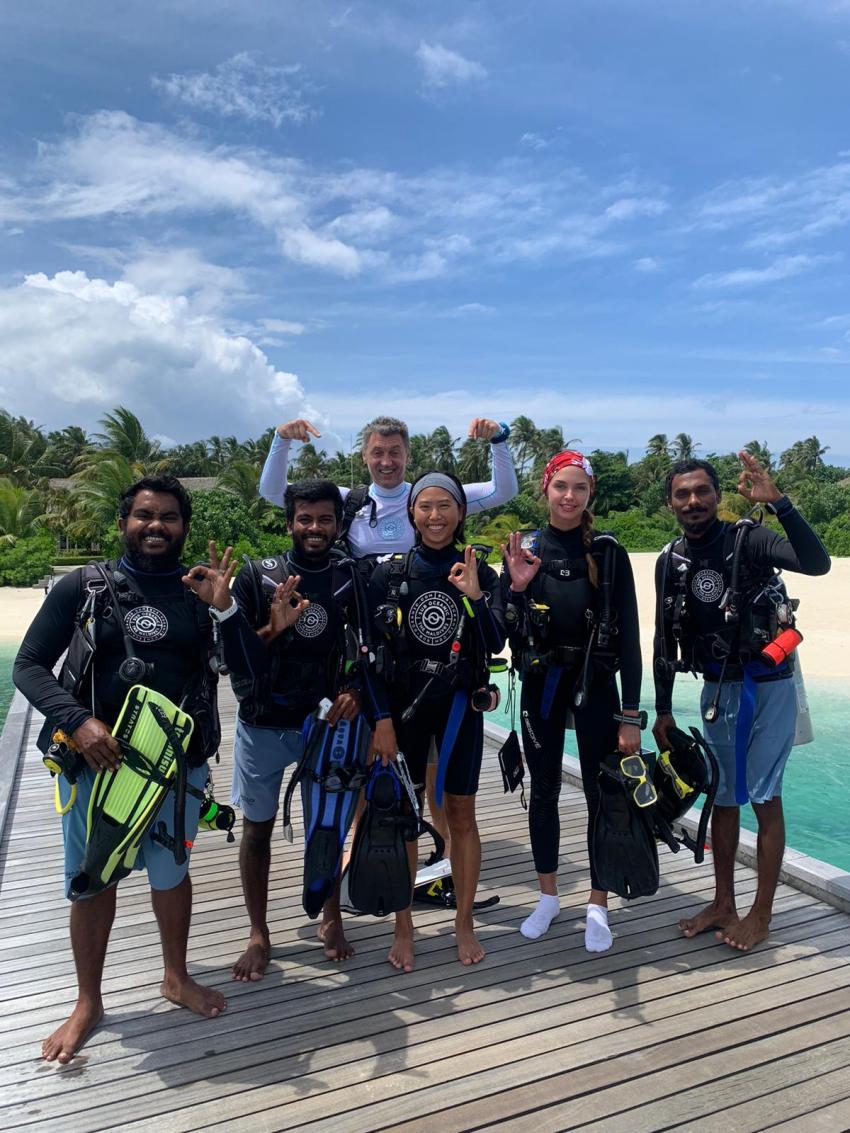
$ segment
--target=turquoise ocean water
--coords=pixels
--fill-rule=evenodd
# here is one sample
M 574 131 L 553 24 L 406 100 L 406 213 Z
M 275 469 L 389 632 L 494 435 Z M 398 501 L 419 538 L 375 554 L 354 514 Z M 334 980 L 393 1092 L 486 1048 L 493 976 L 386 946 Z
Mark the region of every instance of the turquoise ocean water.
M 783 792 L 785 804 L 788 846 L 850 871 L 850 839 L 843 821 L 850 813 L 850 748 L 846 745 L 844 724 L 850 707 L 850 694 L 845 684 L 807 681 L 807 689 L 815 738 L 813 743 L 793 749 L 785 774 Z M 689 678 L 678 677 L 675 686 L 674 712 L 679 726 L 700 725 L 698 709 L 700 682 Z M 0 728 L 4 722 L 13 691 L 10 672 L 18 645 L 0 642 Z M 486 718 L 494 723 L 508 727 L 504 693 L 506 677 L 501 674 L 498 679 L 503 691 L 502 706 Z M 755 830 L 754 815 L 749 807 L 742 809 L 742 822 L 748 829 Z M 566 751 L 576 755 L 575 733 L 567 732 Z M 653 689 L 645 682 L 642 704 L 653 704 Z
M 783 796 L 788 846 L 850 872 L 850 837 L 844 823 L 850 814 L 850 749 L 847 745 L 845 721 L 850 707 L 850 691 L 844 683 L 806 680 L 806 686 L 814 735 L 813 743 L 793 748 L 783 779 Z M 673 712 L 679 727 L 700 726 L 699 701 L 701 681 L 678 675 L 674 689 Z M 501 708 L 486 717 L 490 722 L 509 728 L 504 693 L 507 677 L 501 674 L 496 678 L 503 691 Z M 741 811 L 742 825 L 753 832 L 757 828 L 752 808 L 744 806 Z M 655 703 L 652 683 L 645 680 L 640 701 L 644 706 Z M 567 753 L 577 757 L 575 733 L 567 731 L 565 745 Z M 643 741 L 648 746 L 652 745 L 651 733 L 646 732 Z M 650 727 L 654 718 L 650 712 Z

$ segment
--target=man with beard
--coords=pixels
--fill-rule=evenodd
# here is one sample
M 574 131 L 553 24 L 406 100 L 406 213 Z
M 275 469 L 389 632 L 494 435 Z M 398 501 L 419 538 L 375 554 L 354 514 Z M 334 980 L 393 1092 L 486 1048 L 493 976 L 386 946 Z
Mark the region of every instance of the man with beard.
M 190 788 L 202 796 L 207 777 L 207 760 L 218 748 L 215 678 L 208 664 L 212 635 L 209 614 L 184 585 L 185 568 L 179 563 L 191 519 L 191 502 L 183 486 L 173 477 L 144 477 L 120 496 L 118 525 L 124 546 L 120 560 L 98 565 L 109 574 L 119 607 L 116 611 L 104 599 L 102 576 L 95 565 L 66 574 L 50 591 L 24 639 L 14 665 L 14 682 L 46 720 L 38 745 L 45 752 L 54 732 L 61 729 L 83 756 L 86 766 L 78 778 L 76 802 L 63 817 L 66 887 L 78 869 L 85 850 L 88 803 L 97 771 L 119 767 L 122 752 L 111 732 L 131 684 L 118 671 L 126 657 L 125 634 L 137 658 L 148 667 L 142 683 L 181 705 L 196 723 L 187 754 Z M 143 839 L 135 868 L 147 869 L 162 946 L 165 973 L 160 991 L 165 998 L 204 1017 L 215 1017 L 225 1009 L 225 1000 L 217 990 L 197 984 L 187 973 L 186 955 L 193 897 L 187 862 L 178 867 L 172 851 L 149 834 Z M 70 932 L 78 984 L 78 999 L 71 1015 L 41 1046 L 44 1059 L 68 1064 L 103 1017 L 101 987 L 106 951 L 116 908 L 116 885 L 72 902 Z M 71 643 L 82 610 L 98 579 L 99 585 L 94 605 L 96 651 L 82 678 L 74 681 L 67 664 L 57 679 L 52 669 Z M 191 844 L 197 828 L 201 799 L 189 792 L 186 803 L 186 841 Z M 173 794 L 168 792 L 159 814 L 173 838 Z
M 345 567 L 331 553 L 343 511 L 339 489 L 327 480 L 303 480 L 287 488 L 284 500 L 286 519 L 294 543 L 291 552 L 244 564 L 230 592 L 226 584 L 233 570 L 229 548 L 219 564 L 214 546 L 210 546 L 211 568 L 193 567 L 192 586 L 220 624 L 225 656 L 240 703 L 234 749 L 233 803 L 243 810 L 243 831 L 240 847 L 240 870 L 250 925 L 248 946 L 232 967 L 232 978 L 244 982 L 261 980 L 269 963 L 271 943 L 267 912 L 272 836 L 285 768 L 298 762 L 303 750 L 302 728 L 306 717 L 325 697 L 333 702 L 326 719 L 332 724 L 358 715 L 362 693 L 371 717 L 375 713 L 365 666 L 348 672 L 346 644 L 359 624 L 355 587 L 360 584 L 351 565 Z M 337 888 L 324 906 L 318 933 L 328 960 L 348 959 L 353 952 L 344 935 Z
M 779 519 L 787 537 L 758 524 L 735 527 L 717 517 L 721 494 L 716 470 L 707 461 L 692 459 L 674 464 L 667 475 L 667 501 L 685 535 L 662 551 L 656 567 L 657 612 L 654 657 L 657 717 L 653 731 L 660 750 L 669 750 L 668 730 L 676 725 L 671 709 L 675 672 L 702 673 L 704 681 L 701 703 L 706 738 L 719 760 L 720 781 L 712 817 L 712 847 L 715 876 L 715 900 L 695 916 L 680 920 L 679 927 L 687 938 L 714 928 L 718 939 L 739 950 L 748 950 L 767 937 L 785 843 L 781 790 L 784 768 L 794 742 L 797 709 L 791 657 L 769 665 L 760 658 L 764 645 L 782 623 L 777 609 L 787 600 L 774 575 L 777 569 L 822 576 L 830 569 L 830 558 L 816 534 L 753 456 L 740 451 L 741 470 L 737 491 L 752 503 L 763 505 Z M 753 906 L 743 918 L 738 917 L 734 888 L 734 867 L 740 827 L 740 804 L 750 801 L 758 822 L 757 864 L 758 884 Z

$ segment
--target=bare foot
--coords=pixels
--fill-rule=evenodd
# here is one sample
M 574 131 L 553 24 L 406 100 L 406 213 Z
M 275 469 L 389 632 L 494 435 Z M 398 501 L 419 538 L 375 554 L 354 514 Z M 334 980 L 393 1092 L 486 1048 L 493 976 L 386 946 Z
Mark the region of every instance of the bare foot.
M 42 1056 L 47 1061 L 57 1061 L 63 1065 L 69 1063 L 84 1044 L 91 1033 L 103 1018 L 102 1003 L 89 1003 L 78 1001 L 73 1011 L 67 1020 L 42 1043 Z
M 400 924 L 396 923 L 393 942 L 388 954 L 388 959 L 391 965 L 397 970 L 409 973 L 413 971 L 414 967 L 415 954 L 412 925 Z
M 770 916 L 755 912 L 751 910 L 745 917 L 715 934 L 717 938 L 733 948 L 743 951 L 749 950 L 767 938 L 769 933 Z
M 329 917 L 318 926 L 317 935 L 324 947 L 324 954 L 327 959 L 337 962 L 351 958 L 354 954 L 355 950 L 348 942 L 345 936 L 343 923 L 340 916 Z
M 231 979 L 242 982 L 255 982 L 262 979 L 268 966 L 270 958 L 270 940 L 268 936 L 252 930 L 249 939 L 249 943 L 247 948 L 232 966 Z
M 457 949 L 459 961 L 467 966 L 479 963 L 484 957 L 486 953 L 472 929 L 456 927 Z
M 738 922 L 738 915 L 734 906 L 722 905 L 712 902 L 693 917 L 680 919 L 678 925 L 684 937 L 691 938 L 712 929 L 726 929 Z
M 187 975 L 182 981 L 174 977 L 166 977 L 160 988 L 162 996 L 176 1005 L 185 1007 L 195 1013 L 208 1018 L 215 1018 L 225 1010 L 226 1002 L 223 996 L 216 990 L 199 984 Z

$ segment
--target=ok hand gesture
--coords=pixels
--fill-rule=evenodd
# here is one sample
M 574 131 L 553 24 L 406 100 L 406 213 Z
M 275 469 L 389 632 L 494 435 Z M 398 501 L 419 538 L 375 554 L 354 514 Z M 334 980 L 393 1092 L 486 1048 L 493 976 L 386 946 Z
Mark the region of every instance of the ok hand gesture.
M 297 586 L 300 582 L 300 576 L 294 574 L 277 586 L 271 604 L 269 627 L 269 641 L 279 635 L 294 624 L 310 604 L 309 600 L 301 595 L 297 590 Z
M 476 601 L 482 597 L 482 591 L 478 577 L 477 560 L 475 552 L 471 546 L 467 545 L 464 552 L 463 560 L 454 564 L 449 571 L 448 578 L 464 595 L 472 601 Z
M 516 593 L 524 592 L 538 572 L 541 565 L 541 559 L 529 550 L 522 548 L 522 532 L 514 532 L 509 536 L 508 545 L 501 544 L 501 550 L 506 562 L 511 580 L 511 589 Z
M 774 503 L 780 499 L 782 494 L 777 488 L 769 474 L 753 456 L 745 451 L 740 451 L 738 456 L 743 467 L 739 477 L 737 491 L 748 500 L 753 503 Z
M 231 604 L 230 585 L 236 566 L 232 547 L 226 547 L 220 562 L 215 542 L 210 540 L 209 545 L 210 566 L 200 564 L 193 567 L 182 578 L 183 584 L 193 591 L 201 601 L 222 611 L 229 608 Z

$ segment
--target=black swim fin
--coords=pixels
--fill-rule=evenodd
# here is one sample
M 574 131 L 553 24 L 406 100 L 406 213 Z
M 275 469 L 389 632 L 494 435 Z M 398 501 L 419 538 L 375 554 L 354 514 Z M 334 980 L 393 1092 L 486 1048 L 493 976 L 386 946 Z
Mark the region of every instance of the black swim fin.
M 659 884 L 659 863 L 655 838 L 652 832 L 652 807 L 642 808 L 635 805 L 619 769 L 620 753 L 615 753 L 602 762 L 599 778 L 599 801 L 593 827 L 592 844 L 593 863 L 601 888 L 627 899 L 655 894 Z
M 347 877 L 349 902 L 359 912 L 381 917 L 408 908 L 412 900 L 413 881 L 408 860 L 407 845 L 419 832 L 418 816 L 414 815 L 402 783 L 392 763 L 384 767 L 377 759 L 372 766 L 366 788 L 366 807 L 356 829 Z

